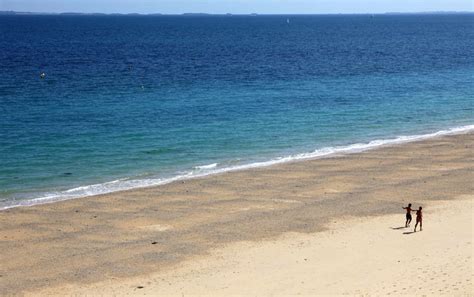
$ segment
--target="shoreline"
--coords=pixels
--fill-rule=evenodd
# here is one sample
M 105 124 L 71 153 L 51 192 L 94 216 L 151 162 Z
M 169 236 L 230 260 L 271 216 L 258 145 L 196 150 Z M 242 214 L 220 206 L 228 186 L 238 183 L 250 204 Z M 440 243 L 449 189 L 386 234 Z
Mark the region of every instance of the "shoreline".
M 20 207 L 26 207 L 54 203 L 70 200 L 104 195 L 149 188 L 158 187 L 176 182 L 183 181 L 231 172 L 261 168 L 283 164 L 315 160 L 324 158 L 328 158 L 374 150 L 380 148 L 394 146 L 452 135 L 460 135 L 474 132 L 474 125 L 464 125 L 424 134 L 404 135 L 391 138 L 372 140 L 368 142 L 356 143 L 348 145 L 331 147 L 325 147 L 306 153 L 301 153 L 258 162 L 214 169 L 218 163 L 214 163 L 209 165 L 196 166 L 193 168 L 212 169 L 207 171 L 195 173 L 191 171 L 184 174 L 166 178 L 142 179 L 131 179 L 125 178 L 99 184 L 94 184 L 77 187 L 61 191 L 57 194 L 51 194 L 50 196 L 21 200 L 17 204 L 1 206 L 0 212 L 8 209 Z M 92 193 L 87 192 L 96 188 L 96 192 Z M 80 191 L 85 191 L 85 194 L 81 194 Z
M 120 282 L 136 277 L 169 271 L 188 261 L 206 258 L 217 248 L 235 245 L 241 242 L 263 242 L 274 240 L 285 234 L 313 234 L 328 230 L 334 224 L 348 222 L 347 218 L 371 218 L 395 214 L 404 217 L 401 207 L 411 202 L 417 205 L 430 206 L 438 201 L 455 200 L 473 193 L 474 158 L 472 152 L 474 133 L 465 133 L 345 155 L 232 172 L 173 183 L 158 187 L 127 191 L 28 207 L 11 208 L 0 212 L 1 255 L 0 280 L 0 292 L 5 295 L 23 293 L 75 284 L 80 287 L 103 281 L 114 280 Z

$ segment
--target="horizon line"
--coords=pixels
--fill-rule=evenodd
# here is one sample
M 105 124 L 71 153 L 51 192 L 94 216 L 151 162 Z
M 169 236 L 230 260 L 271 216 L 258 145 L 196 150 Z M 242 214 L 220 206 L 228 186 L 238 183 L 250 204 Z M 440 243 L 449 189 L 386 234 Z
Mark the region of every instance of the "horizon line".
M 233 13 L 229 12 L 225 13 L 190 12 L 176 13 L 168 13 L 152 12 L 148 13 L 126 12 L 78 12 L 74 11 L 52 12 L 24 11 L 4 10 L 0 10 L 0 15 L 75 15 L 115 15 L 156 16 L 160 15 L 165 16 L 218 16 L 247 16 L 251 15 L 256 16 L 256 15 L 267 16 L 276 16 L 280 15 L 283 16 L 292 15 L 296 16 L 301 15 L 301 16 L 322 15 L 376 15 L 399 14 L 474 14 L 474 11 L 424 11 L 402 12 L 393 11 L 381 12 L 343 12 L 339 13 L 333 12 L 323 13 L 325 12 L 317 13 L 259 13 L 255 12 L 249 13 Z

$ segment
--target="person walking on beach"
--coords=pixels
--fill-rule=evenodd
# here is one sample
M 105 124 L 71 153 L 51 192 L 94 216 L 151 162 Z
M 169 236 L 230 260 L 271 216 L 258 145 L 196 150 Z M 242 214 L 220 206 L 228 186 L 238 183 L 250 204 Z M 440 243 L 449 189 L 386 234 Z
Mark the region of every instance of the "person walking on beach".
M 414 230 L 415 233 L 416 231 L 416 229 L 419 222 L 420 226 L 420 231 L 422 231 L 422 207 L 420 206 L 418 210 L 416 212 L 416 224 Z
M 411 212 L 412 211 L 411 206 L 413 204 L 409 203 L 407 207 L 403 207 L 401 208 L 406 209 L 406 219 L 405 228 L 409 227 L 412 219 Z

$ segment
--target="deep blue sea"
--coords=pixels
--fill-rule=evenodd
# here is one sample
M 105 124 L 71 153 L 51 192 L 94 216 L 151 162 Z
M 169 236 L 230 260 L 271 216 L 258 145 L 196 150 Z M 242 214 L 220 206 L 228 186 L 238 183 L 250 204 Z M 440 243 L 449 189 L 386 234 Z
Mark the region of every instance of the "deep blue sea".
M 0 16 L 0 208 L 72 198 L 149 185 L 157 185 L 178 179 L 305 158 L 322 156 L 336 152 L 350 152 L 415 139 L 474 128 L 474 14 L 460 15 L 410 15 L 248 16 Z

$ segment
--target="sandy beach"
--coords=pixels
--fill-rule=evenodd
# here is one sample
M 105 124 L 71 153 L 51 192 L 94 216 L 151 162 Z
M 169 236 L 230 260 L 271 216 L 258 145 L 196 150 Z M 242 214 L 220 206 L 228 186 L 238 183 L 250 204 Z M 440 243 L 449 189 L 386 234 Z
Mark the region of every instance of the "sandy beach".
M 473 284 L 472 238 L 473 230 L 474 157 L 473 153 L 474 133 L 444 137 L 329 158 L 297 162 L 205 177 L 161 186 L 29 207 L 10 209 L 0 212 L 0 295 L 184 295 L 193 294 L 216 295 L 279 295 L 300 294 L 399 295 L 403 294 L 422 295 L 472 296 Z M 424 231 L 412 233 L 412 228 L 403 229 L 404 213 L 401 207 L 410 202 L 424 208 Z

